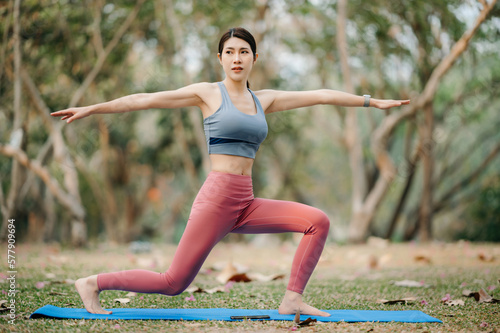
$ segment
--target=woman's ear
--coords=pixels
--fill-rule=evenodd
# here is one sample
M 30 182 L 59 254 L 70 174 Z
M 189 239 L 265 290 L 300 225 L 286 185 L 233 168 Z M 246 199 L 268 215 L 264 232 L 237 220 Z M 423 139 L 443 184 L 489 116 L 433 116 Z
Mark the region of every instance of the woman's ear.
M 222 63 L 221 54 L 219 53 L 218 52 L 217 56 L 221 65 L 222 65 Z
M 254 63 L 253 61 L 254 65 L 257 60 L 259 55 L 257 52 L 254 56 Z

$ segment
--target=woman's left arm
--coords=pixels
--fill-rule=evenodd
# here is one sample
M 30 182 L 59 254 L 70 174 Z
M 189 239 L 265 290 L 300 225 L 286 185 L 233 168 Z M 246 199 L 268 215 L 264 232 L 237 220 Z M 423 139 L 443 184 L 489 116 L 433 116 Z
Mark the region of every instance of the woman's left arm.
M 324 89 L 309 91 L 287 91 L 263 90 L 256 92 L 256 94 L 264 108 L 266 113 L 270 113 L 317 105 L 334 105 L 348 107 L 361 107 L 365 105 L 365 97 L 352 94 L 340 91 Z M 392 100 L 369 98 L 369 107 L 373 107 L 381 109 L 387 109 L 411 103 L 409 100 Z

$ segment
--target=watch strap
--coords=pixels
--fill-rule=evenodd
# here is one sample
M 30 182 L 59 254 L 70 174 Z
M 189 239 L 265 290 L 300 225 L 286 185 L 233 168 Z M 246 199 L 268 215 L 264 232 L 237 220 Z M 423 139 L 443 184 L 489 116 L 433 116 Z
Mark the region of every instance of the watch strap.
M 371 96 L 369 95 L 363 95 L 364 99 L 364 102 L 363 107 L 369 107 L 370 105 L 370 100 Z

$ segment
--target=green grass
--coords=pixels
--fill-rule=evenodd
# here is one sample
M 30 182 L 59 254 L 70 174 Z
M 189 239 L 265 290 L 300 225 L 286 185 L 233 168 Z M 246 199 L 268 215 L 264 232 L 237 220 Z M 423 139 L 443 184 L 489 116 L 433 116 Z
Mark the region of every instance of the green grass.
M 500 298 L 500 264 L 500 245 L 438 244 L 422 246 L 407 244 L 396 244 L 383 248 L 368 246 L 331 246 L 327 248 L 304 294 L 305 300 L 312 305 L 324 309 L 403 310 L 420 310 L 443 321 L 443 323 L 319 323 L 314 326 L 299 328 L 303 332 L 361 331 L 386 332 L 453 332 L 457 331 L 492 332 L 500 329 L 500 304 L 479 304 L 472 298 L 461 297 L 463 288 L 474 290 L 484 287 L 494 298 Z M 154 257 L 159 264 L 152 270 L 161 271 L 169 264 L 174 247 L 156 245 L 153 253 L 133 256 L 127 253 L 126 247 L 106 247 L 102 245 L 91 250 L 62 250 L 58 247 L 20 245 L 17 249 L 17 304 L 15 325 L 9 325 L 5 316 L 0 321 L 0 332 L 148 332 L 165 331 L 196 332 L 260 332 L 289 331 L 293 322 L 267 321 L 262 322 L 176 321 L 124 321 L 28 319 L 33 311 L 46 304 L 79 308 L 83 306 L 72 284 L 62 283 L 65 279 L 74 279 L 99 272 L 140 267 L 143 261 Z M 243 308 L 274 309 L 278 308 L 288 278 L 279 281 L 240 283 L 235 284 L 229 293 L 205 294 L 194 294 L 196 301 L 186 301 L 187 293 L 172 297 L 149 294 L 139 294 L 126 304 L 113 303 L 114 298 L 124 297 L 128 292 L 108 291 L 101 293 L 101 301 L 105 308 L 127 307 L 134 308 Z M 287 244 L 278 248 L 257 249 L 249 245 L 219 244 L 207 260 L 206 268 L 218 261 L 232 260 L 247 265 L 251 271 L 266 273 L 288 273 L 295 246 Z M 199 275 L 195 281 L 196 285 L 207 289 L 219 285 L 215 278 L 217 272 Z M 391 282 L 405 279 L 424 281 L 430 288 L 395 287 Z M 377 299 L 398 299 L 412 296 L 418 300 L 411 304 L 384 305 L 376 303 Z M 453 307 L 443 304 L 440 299 L 447 294 L 465 301 L 465 306 Z M 477 258 L 480 252 L 495 256 L 494 262 L 483 262 Z M 422 254 L 431 259 L 431 264 L 416 262 L 414 257 Z M 369 269 L 367 264 L 371 255 L 379 261 L 377 267 Z M 1 290 L 8 291 L 8 282 L 1 283 Z M 37 288 L 37 282 L 46 282 L 42 288 Z M 6 255 L 2 253 L 2 263 L 6 263 Z M 3 294 L 0 299 L 10 299 Z M 3 264 L 2 272 L 8 271 Z

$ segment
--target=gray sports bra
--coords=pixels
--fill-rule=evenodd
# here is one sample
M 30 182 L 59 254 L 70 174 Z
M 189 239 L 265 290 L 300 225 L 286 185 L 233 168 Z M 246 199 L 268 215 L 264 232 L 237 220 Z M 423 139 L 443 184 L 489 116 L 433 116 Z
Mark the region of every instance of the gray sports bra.
M 259 101 L 253 92 L 249 90 L 253 97 L 257 110 L 257 114 L 253 115 L 246 114 L 238 110 L 231 101 L 225 86 L 222 82 L 218 82 L 222 97 L 222 102 L 220 107 L 215 113 L 204 119 L 204 128 L 209 154 L 218 154 L 233 155 L 254 158 L 259 147 L 266 137 L 268 132 L 268 128 L 263 109 Z

